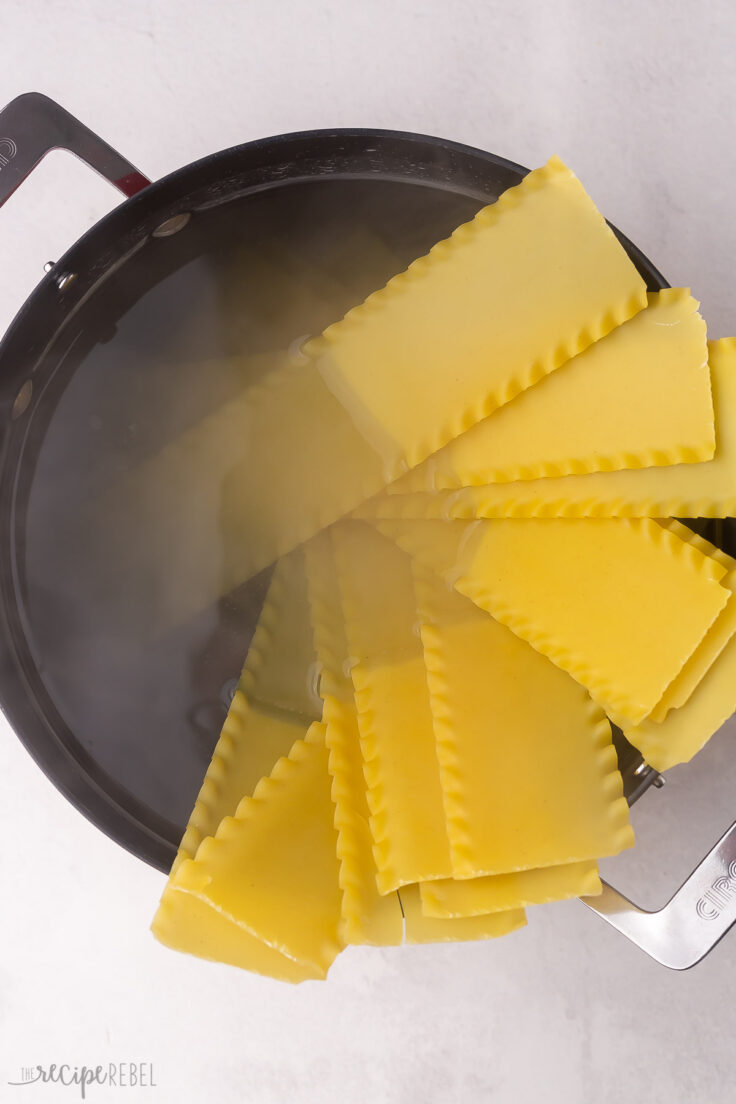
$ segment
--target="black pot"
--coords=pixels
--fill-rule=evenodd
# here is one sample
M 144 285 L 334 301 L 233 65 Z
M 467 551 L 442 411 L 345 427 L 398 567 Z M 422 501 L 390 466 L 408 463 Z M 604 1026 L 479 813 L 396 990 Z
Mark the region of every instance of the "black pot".
M 49 271 L 18 314 L 0 347 L 0 413 L 3 429 L 0 475 L 0 560 L 2 573 L 0 699 L 12 726 L 48 777 L 79 809 L 121 845 L 163 870 L 168 869 L 215 744 L 266 584 L 262 576 L 178 626 L 163 640 L 137 639 L 120 631 L 118 604 L 93 586 L 95 550 L 69 552 L 68 531 L 97 487 L 187 425 L 194 412 L 227 398 L 233 386 L 227 358 L 245 344 L 256 355 L 306 331 L 316 332 L 472 215 L 528 171 L 502 158 L 435 137 L 373 130 L 315 131 L 264 139 L 211 155 L 153 184 L 57 105 L 34 94 L 12 102 L 0 115 L 0 205 L 47 150 L 60 145 L 78 154 L 130 197 L 82 237 Z M 634 750 L 620 742 L 621 765 L 631 797 L 653 776 Z M 667 283 L 640 250 L 619 233 L 622 243 L 652 291 Z M 299 300 L 306 273 L 317 273 L 334 291 L 322 304 Z M 279 272 L 275 284 L 263 279 L 262 257 Z M 131 544 L 147 540 L 147 532 L 130 531 Z M 345 238 L 354 243 L 346 266 Z M 226 309 L 234 295 L 241 309 Z

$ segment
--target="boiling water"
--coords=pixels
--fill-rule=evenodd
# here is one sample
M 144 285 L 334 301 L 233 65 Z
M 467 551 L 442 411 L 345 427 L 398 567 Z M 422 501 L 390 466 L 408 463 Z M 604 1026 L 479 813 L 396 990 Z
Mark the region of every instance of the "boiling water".
M 16 546 L 18 582 L 27 639 L 35 668 L 70 743 L 123 788 L 123 801 L 139 820 L 162 823 L 173 847 L 178 842 L 211 755 L 262 604 L 270 569 L 239 585 L 223 587 L 223 564 L 231 555 L 216 519 L 227 467 L 210 458 L 200 465 L 192 447 L 171 444 L 197 441 L 197 427 L 237 409 L 238 397 L 264 377 L 280 357 L 298 362 L 302 340 L 321 331 L 476 211 L 481 202 L 444 190 L 386 181 L 331 180 L 290 185 L 248 196 L 195 216 L 175 238 L 153 239 L 97 291 L 82 313 L 77 334 L 34 412 L 22 464 L 31 477 L 21 498 Z M 163 454 L 167 459 L 168 498 L 142 513 L 130 488 L 142 487 Z M 162 592 L 169 596 L 164 614 L 151 615 Z M 176 541 L 171 542 L 171 512 L 177 511 Z M 277 440 L 272 447 L 289 450 L 289 440 Z M 186 585 L 171 589 L 172 576 Z

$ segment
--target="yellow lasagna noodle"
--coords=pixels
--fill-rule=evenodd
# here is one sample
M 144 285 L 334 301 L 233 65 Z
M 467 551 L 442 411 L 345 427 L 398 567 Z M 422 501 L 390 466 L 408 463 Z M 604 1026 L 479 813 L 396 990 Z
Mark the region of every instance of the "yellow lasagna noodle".
M 585 686 L 596 701 L 616 717 L 635 725 L 648 714 L 700 642 L 729 597 L 729 591 L 719 584 L 727 569 L 651 519 L 506 519 L 469 522 L 378 522 L 379 527 L 421 563 L 440 573 L 446 582 L 480 606 Z
M 172 890 L 191 895 L 241 930 L 287 958 L 303 964 L 313 975 L 324 976 L 343 944 L 340 937 L 341 897 L 332 804 L 323 725 L 314 722 L 303 740 L 297 740 L 286 758 L 279 759 L 269 776 L 258 783 L 252 797 L 243 797 L 235 813 L 222 819 L 216 833 L 202 841 L 193 859 L 184 859 L 171 881 Z
M 715 442 L 705 323 L 697 311 L 698 304 L 685 289 L 668 289 L 648 296 L 648 307 L 453 441 L 386 489 L 392 494 L 454 488 L 602 470 L 613 470 L 702 461 L 713 458 Z
M 730 592 L 726 604 L 696 649 L 666 689 L 662 697 L 650 713 L 648 719 L 657 722 L 663 721 L 670 709 L 677 708 L 685 704 L 704 676 L 736 632 L 736 561 L 725 553 L 673 518 L 662 524 L 726 567 L 727 573 L 720 582 Z
M 382 896 L 378 893 L 367 799 L 353 686 L 347 666 L 348 648 L 336 575 L 336 567 L 329 531 L 312 538 L 305 546 L 314 642 L 320 665 L 319 691 L 322 698 L 326 745 L 329 753 L 328 768 L 331 777 L 342 897 L 342 934 L 346 943 L 399 944 L 403 939 L 403 918 L 398 896 L 394 893 Z
M 579 862 L 614 854 L 634 843 L 608 719 L 578 683 L 468 599 L 448 588 L 436 574 L 418 567 L 416 574 L 422 637 L 454 878 L 475 879 L 478 874 L 497 875 Z M 554 879 L 550 874 L 545 881 L 550 892 Z
M 704 462 L 610 472 L 597 472 L 466 488 L 432 494 L 380 495 L 356 510 L 356 516 L 404 519 L 416 518 L 611 517 L 728 517 L 736 515 L 736 337 L 708 342 L 714 410 L 716 449 L 714 459 Z
M 665 771 L 678 764 L 688 762 L 707 742 L 736 709 L 736 637 L 732 637 L 706 672 L 685 703 L 678 708 L 671 709 L 664 720 L 659 723 L 648 718 L 636 726 L 628 725 L 623 729 L 627 739 L 640 751 L 647 762 L 658 771 Z
M 581 896 L 596 896 L 602 891 L 597 864 L 594 860 L 469 879 L 443 879 L 420 884 L 421 907 L 425 916 L 441 919 L 459 918 L 503 911 Z
M 517 909 L 500 912 L 449 919 L 429 916 L 424 913 L 419 885 L 405 885 L 399 890 L 405 921 L 405 939 L 407 943 L 414 944 L 476 940 L 495 938 L 508 934 L 525 926 L 526 918 L 523 910 Z
M 278 562 L 274 570 L 238 685 L 172 868 L 172 875 L 185 857 L 193 857 L 203 838 L 214 834 L 223 817 L 233 814 L 242 797 L 251 794 L 258 781 L 269 773 L 279 757 L 286 754 L 297 739 L 303 738 L 312 720 L 320 719 L 320 703 L 311 689 L 310 673 L 316 673 L 316 655 L 312 639 L 303 552 L 299 549 Z
M 416 614 L 410 559 L 393 544 L 364 523 L 347 521 L 334 526 L 333 538 L 355 697 L 379 892 L 386 895 L 402 885 L 452 875 L 432 720 L 421 641 L 415 630 Z
M 262 778 L 270 774 L 278 760 L 306 735 L 310 724 L 309 713 L 319 712 L 318 705 L 309 689 L 309 673 L 316 663 L 310 628 L 303 555 L 299 549 L 276 566 L 232 702 L 151 927 L 158 940 L 173 949 L 233 965 L 285 981 L 296 982 L 324 976 L 324 964 L 297 960 L 268 944 L 208 901 L 182 889 L 175 877 L 183 862 L 194 858 L 204 838 L 214 836 L 223 818 L 234 815 L 244 795 L 251 795 Z
M 312 979 L 322 979 L 325 973 L 323 966 L 296 960 L 285 955 L 251 935 L 206 902 L 167 883 L 151 927 L 158 941 L 171 949 L 205 959 L 224 963 L 279 980 L 295 983 Z
M 305 348 L 315 358 L 325 381 L 384 459 L 388 481 L 418 463 L 468 427 L 647 305 L 644 284 L 574 175 L 558 158 L 532 173 L 417 262 Z M 454 363 L 463 367 L 452 375 L 451 406 L 448 410 L 448 372 Z M 527 249 L 535 258 L 534 282 L 528 280 Z

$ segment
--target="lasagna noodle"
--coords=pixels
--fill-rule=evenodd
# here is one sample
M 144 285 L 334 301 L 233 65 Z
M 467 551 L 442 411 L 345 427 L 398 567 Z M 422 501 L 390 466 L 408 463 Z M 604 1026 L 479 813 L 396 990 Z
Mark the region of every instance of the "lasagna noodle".
M 311 722 L 320 718 L 320 703 L 311 687 L 317 659 L 312 639 L 303 552 L 299 549 L 281 560 L 275 567 L 238 684 L 172 868 L 172 875 L 185 857 L 193 857 L 203 838 L 214 834 L 223 817 L 234 813 L 241 798 L 252 793 L 257 782 L 269 773 L 279 757 L 288 753 L 296 739 L 303 738 Z
M 451 590 L 433 573 L 418 567 L 416 574 L 422 637 L 454 878 L 461 879 L 523 871 L 535 871 L 540 867 L 558 867 L 546 880 L 548 892 L 553 896 L 555 876 L 567 886 L 570 873 L 561 866 L 615 854 L 634 843 L 608 719 L 579 684 L 468 599 Z
M 421 642 L 415 630 L 416 614 L 410 559 L 393 544 L 365 523 L 344 521 L 333 528 L 333 539 L 355 698 L 379 893 L 388 894 L 402 885 L 452 875 L 431 712 Z
M 447 919 L 427 915 L 423 909 L 419 885 L 404 885 L 399 892 L 405 919 L 405 938 L 407 943 L 416 944 L 476 940 L 496 938 L 508 934 L 525 926 L 526 918 L 523 910 L 517 909 L 500 912 Z
M 386 488 L 392 494 L 462 487 L 594 471 L 666 465 L 712 459 L 715 446 L 713 412 L 705 326 L 696 302 L 686 289 L 669 289 L 648 296 L 648 307 L 531 388 L 451 442 L 411 472 Z
M 367 800 L 353 687 L 347 666 L 348 650 L 330 535 L 326 530 L 306 543 L 305 551 L 314 642 L 320 665 L 319 693 L 322 699 L 329 772 L 332 780 L 332 792 L 342 895 L 342 930 L 345 941 L 350 943 L 399 944 L 403 939 L 403 916 L 396 892 L 382 896 L 378 893 Z
M 705 635 L 730 595 L 720 583 L 727 569 L 651 519 L 537 520 L 504 519 L 469 522 L 378 522 L 379 527 L 421 563 L 440 573 L 446 582 L 480 606 L 585 686 L 595 701 L 618 719 L 633 725 L 645 718 Z
M 295 983 L 324 977 L 324 969 L 320 966 L 288 957 L 247 932 L 230 918 L 220 913 L 205 901 L 181 891 L 169 884 L 165 888 L 151 928 L 158 941 L 172 949 L 212 961 L 224 963 L 279 980 Z
M 420 888 L 421 905 L 425 916 L 442 919 L 459 918 L 504 911 L 581 896 L 594 896 L 601 893 L 602 887 L 595 860 L 574 863 L 469 879 L 447 879 L 421 883 Z
M 728 517 L 736 515 L 736 337 L 708 342 L 714 410 L 716 449 L 714 459 L 704 462 L 610 472 L 598 472 L 466 488 L 432 494 L 380 495 L 356 511 L 359 516 L 370 518 L 420 519 L 424 518 L 625 517 Z
M 725 567 L 728 573 L 722 578 L 722 584 L 730 592 L 726 604 L 717 617 L 694 652 L 666 689 L 662 697 L 647 718 L 656 722 L 663 722 L 670 709 L 681 707 L 689 699 L 707 672 L 736 632 L 736 561 L 725 553 L 674 519 L 661 523 Z
M 177 854 L 151 928 L 158 939 L 173 948 L 291 982 L 325 976 L 323 967 L 313 962 L 296 960 L 264 942 L 206 900 L 182 891 L 175 878 L 181 864 L 194 858 L 203 839 L 214 836 L 223 818 L 234 816 L 243 796 L 251 795 L 261 779 L 270 774 L 280 757 L 288 754 L 296 741 L 305 737 L 313 717 L 319 713 L 319 702 L 311 695 L 309 674 L 316 661 L 311 635 L 303 555 L 299 549 L 276 564 L 237 688 Z
M 684 704 L 669 711 L 665 719 L 659 723 L 648 718 L 635 726 L 629 725 L 624 728 L 624 735 L 642 754 L 647 763 L 660 772 L 682 763 L 688 762 L 707 742 L 736 709 L 736 637 L 732 637 L 709 668 Z
M 193 858 L 182 861 L 171 881 L 172 892 L 189 895 L 250 937 L 302 966 L 310 976 L 323 977 L 343 945 L 340 935 L 341 897 L 332 804 L 323 726 L 315 722 L 309 728 L 304 739 L 295 742 L 287 757 L 278 760 L 269 776 L 260 780 L 251 797 L 243 797 L 234 815 L 223 817 L 214 836 L 204 839 Z

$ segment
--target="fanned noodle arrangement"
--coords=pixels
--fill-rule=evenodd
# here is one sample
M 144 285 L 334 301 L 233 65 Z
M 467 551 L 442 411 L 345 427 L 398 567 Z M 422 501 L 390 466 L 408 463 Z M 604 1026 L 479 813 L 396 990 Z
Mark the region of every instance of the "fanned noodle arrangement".
M 155 937 L 172 948 L 290 982 L 324 978 L 337 955 L 348 946 L 494 939 L 525 926 L 527 909 L 602 891 L 597 862 L 635 843 L 610 725 L 612 721 L 659 772 L 689 760 L 736 708 L 736 561 L 676 519 L 736 513 L 736 338 L 709 342 L 697 301 L 683 288 L 651 292 L 574 174 L 554 157 L 298 352 L 269 363 L 246 394 L 188 431 L 196 458 L 225 456 L 228 439 L 244 440 L 240 462 L 229 462 L 220 519 L 230 550 L 219 581 L 222 595 L 273 563 L 269 586 L 232 702 L 152 924 Z M 118 488 L 155 511 L 164 499 L 176 441 Z M 186 515 L 171 509 L 168 541 L 180 540 Z M 160 625 L 175 606 L 172 592 L 154 614 Z

